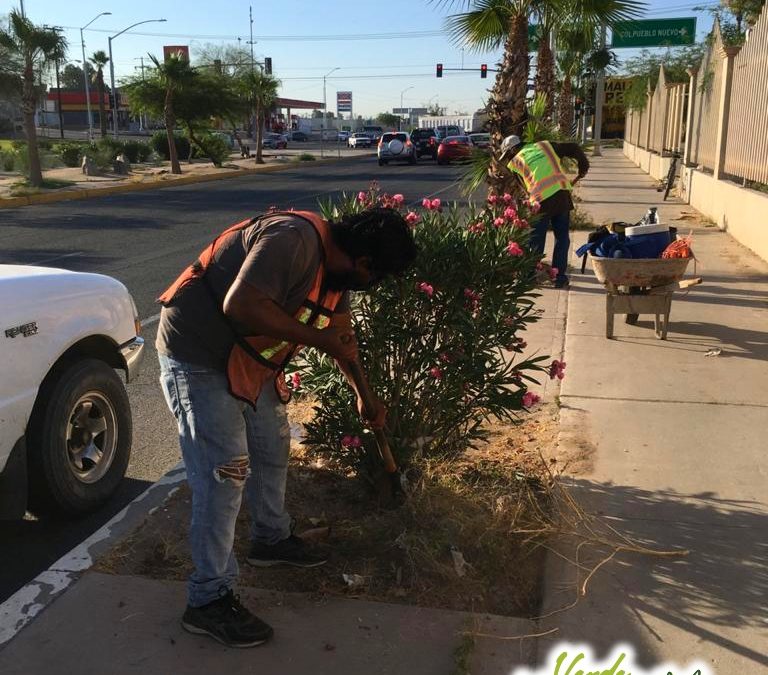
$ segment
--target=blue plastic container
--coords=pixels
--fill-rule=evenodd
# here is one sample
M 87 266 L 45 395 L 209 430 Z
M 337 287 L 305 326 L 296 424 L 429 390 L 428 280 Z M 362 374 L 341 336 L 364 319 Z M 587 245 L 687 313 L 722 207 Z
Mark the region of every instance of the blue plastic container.
M 626 228 L 625 233 L 626 238 L 625 243 L 630 252 L 633 259 L 652 259 L 659 258 L 662 253 L 671 242 L 671 236 L 668 225 L 658 224 L 650 224 L 630 227 Z

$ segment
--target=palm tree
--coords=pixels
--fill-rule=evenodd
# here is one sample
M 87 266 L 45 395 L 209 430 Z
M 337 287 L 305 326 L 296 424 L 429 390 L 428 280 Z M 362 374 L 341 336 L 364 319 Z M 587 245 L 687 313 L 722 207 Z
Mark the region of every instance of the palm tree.
M 102 49 L 93 53 L 90 60 L 95 69 L 92 79 L 96 86 L 98 94 L 100 129 L 102 138 L 107 137 L 107 116 L 104 101 L 105 86 L 104 82 L 103 71 L 110 59 Z
M 573 86 L 574 79 L 582 73 L 587 52 L 591 49 L 594 43 L 594 35 L 590 29 L 576 26 L 572 26 L 557 32 L 557 66 L 562 78 L 557 103 L 558 107 L 557 116 L 559 131 L 564 136 L 571 136 L 574 115 Z
M 171 173 L 176 174 L 181 174 L 181 170 L 176 149 L 174 132 L 176 125 L 176 115 L 174 109 L 174 96 L 185 88 L 195 78 L 195 72 L 182 53 L 170 54 L 162 63 L 154 55 L 149 55 L 155 67 L 157 76 L 165 89 L 165 96 L 163 113 L 166 129 L 171 167 Z
M 256 145 L 256 164 L 264 163 L 262 156 L 262 146 L 263 132 L 267 114 L 275 104 L 280 82 L 272 76 L 262 71 L 250 71 L 242 74 L 239 79 L 238 88 L 244 98 L 248 101 L 254 117 L 256 132 L 254 141 Z
M 21 100 L 27 144 L 29 171 L 28 181 L 31 186 L 40 187 L 43 182 L 36 132 L 35 113 L 42 90 L 38 83 L 40 73 L 51 63 L 65 58 L 67 47 L 67 41 L 57 30 L 38 26 L 15 10 L 10 13 L 8 29 L 0 28 L 0 88 Z
M 508 172 L 497 161 L 499 145 L 505 136 L 511 134 L 522 135 L 526 120 L 527 83 L 530 69 L 528 38 L 528 23 L 531 18 L 544 19 L 540 36 L 539 68 L 544 70 L 539 78 L 540 85 L 548 89 L 542 92 L 552 99 L 554 92 L 554 68 L 552 52 L 549 46 L 551 31 L 569 17 L 584 17 L 596 22 L 610 25 L 616 21 L 636 17 L 645 4 L 639 0 L 431 0 L 442 4 L 466 6 L 468 11 L 450 16 L 446 23 L 454 41 L 477 51 L 487 51 L 504 46 L 503 55 L 488 105 L 489 125 L 494 158 L 489 169 L 489 185 L 496 191 L 515 189 L 516 183 Z

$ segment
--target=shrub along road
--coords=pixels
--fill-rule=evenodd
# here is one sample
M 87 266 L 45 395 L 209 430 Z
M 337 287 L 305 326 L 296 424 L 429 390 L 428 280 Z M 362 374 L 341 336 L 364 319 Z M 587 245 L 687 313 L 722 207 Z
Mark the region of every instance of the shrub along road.
M 146 327 L 144 333 L 148 348 L 142 377 L 128 386 L 134 417 L 133 453 L 127 476 L 118 494 L 99 512 L 74 523 L 29 521 L 0 524 L 0 549 L 6 552 L 0 567 L 0 603 L 95 530 L 178 462 L 180 457 L 175 429 L 157 384 L 159 373 L 153 344 L 159 308 L 153 300 L 214 236 L 231 224 L 264 211 L 269 207 L 315 209 L 318 200 L 366 188 L 375 179 L 384 191 L 404 194 L 408 202 L 419 203 L 424 195 L 439 196 L 444 200 L 461 199 L 457 182 L 463 170 L 458 167 L 438 167 L 430 161 L 415 166 L 395 165 L 378 168 L 375 158 L 368 157 L 315 168 L 309 166 L 278 173 L 83 200 L 0 211 L 0 263 L 36 264 L 111 275 L 123 282 L 132 293 Z

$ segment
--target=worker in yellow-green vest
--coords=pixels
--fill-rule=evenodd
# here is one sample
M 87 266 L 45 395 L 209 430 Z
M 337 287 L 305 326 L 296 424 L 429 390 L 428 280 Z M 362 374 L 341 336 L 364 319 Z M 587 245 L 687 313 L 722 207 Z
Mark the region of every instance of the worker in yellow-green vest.
M 502 141 L 500 158 L 510 171 L 520 179 L 529 196 L 531 203 L 538 206 L 539 213 L 532 223 L 530 246 L 536 253 L 544 254 L 547 231 L 551 228 L 555 238 L 552 266 L 556 271 L 555 288 L 568 288 L 569 281 L 566 273 L 568 262 L 570 213 L 574 208 L 571 192 L 573 183 L 585 176 L 589 169 L 588 159 L 578 144 L 542 141 L 526 144 L 516 135 L 509 135 Z M 571 182 L 565 173 L 561 162 L 564 157 L 573 158 L 578 164 L 578 177 Z

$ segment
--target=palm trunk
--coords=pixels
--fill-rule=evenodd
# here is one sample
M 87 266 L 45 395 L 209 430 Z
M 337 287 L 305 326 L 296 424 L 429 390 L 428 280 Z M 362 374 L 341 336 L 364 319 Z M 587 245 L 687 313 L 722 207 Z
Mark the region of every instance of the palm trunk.
M 545 113 L 545 119 L 549 120 L 553 119 L 555 86 L 555 79 L 554 56 L 550 45 L 551 31 L 547 29 L 543 29 L 541 33 L 537 58 L 537 66 L 534 85 L 535 94 L 542 94 L 546 96 L 547 102 Z
M 522 136 L 527 117 L 526 99 L 529 68 L 528 41 L 528 17 L 526 12 L 521 12 L 513 17 L 510 24 L 510 32 L 505 43 L 504 53 L 487 108 L 489 129 L 491 136 L 492 160 L 488 175 L 489 190 L 499 193 L 519 191 L 519 183 L 509 171 L 498 161 L 500 145 L 504 137 L 511 134 Z
M 27 147 L 29 170 L 28 180 L 31 187 L 41 187 L 43 182 L 36 132 L 35 119 L 35 113 L 37 98 L 34 81 L 34 71 L 32 61 L 28 58 L 25 68 L 23 82 L 22 105 L 25 130 L 27 138 Z
M 263 110 L 261 105 L 257 105 L 255 111 L 255 118 L 256 132 L 255 136 L 256 150 L 256 157 L 255 162 L 258 164 L 264 164 L 262 153 L 264 118 Z
M 570 75 L 566 74 L 563 79 L 562 88 L 558 102 L 558 123 L 560 132 L 564 137 L 572 137 L 573 115 L 574 111 L 573 107 L 572 80 Z
M 99 69 L 96 82 L 99 99 L 99 116 L 101 137 L 104 138 L 107 136 L 107 117 L 104 102 L 104 83 L 102 70 Z
M 169 86 L 166 93 L 164 108 L 164 116 L 166 128 L 169 152 L 169 156 L 171 165 L 171 173 L 177 175 L 182 173 L 177 154 L 174 131 L 175 129 L 175 116 L 173 108 L 173 98 L 172 91 Z

